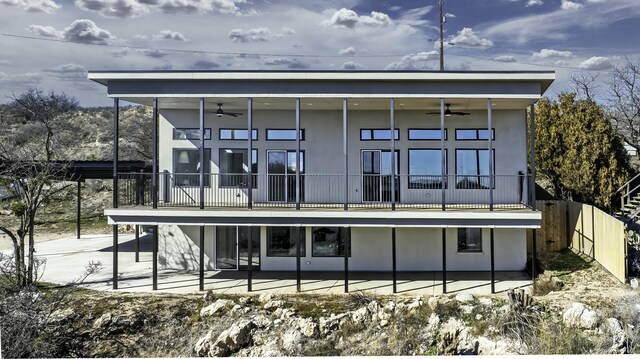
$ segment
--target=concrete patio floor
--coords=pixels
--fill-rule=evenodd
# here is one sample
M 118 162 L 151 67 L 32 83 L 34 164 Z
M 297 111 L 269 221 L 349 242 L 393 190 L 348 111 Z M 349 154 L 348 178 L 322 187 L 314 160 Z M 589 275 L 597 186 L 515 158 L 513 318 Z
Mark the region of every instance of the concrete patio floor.
M 83 285 L 88 288 L 100 290 L 112 290 L 112 235 L 87 235 L 80 239 L 66 238 L 39 243 L 36 245 L 37 255 L 46 259 L 46 267 L 41 280 L 54 283 L 65 284 L 79 279 L 90 261 L 100 261 L 103 266 L 102 271 L 88 278 Z M 152 292 L 152 258 L 150 237 L 141 237 L 140 262 L 135 263 L 135 246 L 134 235 L 120 235 L 119 254 L 119 291 L 136 292 Z M 399 294 L 422 295 L 434 295 L 442 293 L 442 272 L 397 272 L 397 289 Z M 475 294 L 490 294 L 490 272 L 447 272 L 447 293 L 467 292 Z M 320 294 L 344 294 L 344 272 L 302 272 L 302 292 Z M 247 271 L 205 271 L 205 289 L 221 293 L 247 293 Z M 296 272 L 263 272 L 253 271 L 253 292 L 296 293 Z M 158 270 L 158 291 L 173 293 L 198 293 L 198 273 L 194 271 Z M 353 292 L 362 290 L 377 294 L 392 294 L 392 272 L 349 272 L 349 291 Z M 511 288 L 523 288 L 531 285 L 531 280 L 525 272 L 496 272 L 496 293 L 504 292 Z

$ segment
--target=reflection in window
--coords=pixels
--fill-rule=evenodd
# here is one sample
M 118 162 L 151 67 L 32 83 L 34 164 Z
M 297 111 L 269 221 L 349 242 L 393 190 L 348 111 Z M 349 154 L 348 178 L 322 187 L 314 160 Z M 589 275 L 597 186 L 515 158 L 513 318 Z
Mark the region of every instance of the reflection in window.
M 200 149 L 174 149 L 173 153 L 174 163 L 174 186 L 200 186 L 200 179 L 199 175 L 200 171 Z M 204 149 L 204 171 L 205 175 L 204 180 L 204 186 L 210 186 L 210 177 L 211 149 Z
M 200 140 L 200 132 L 199 128 L 173 128 L 173 140 Z M 204 138 L 206 140 L 211 140 L 211 131 L 210 127 L 205 129 Z
M 302 258 L 305 256 L 305 228 L 303 227 L 295 228 L 297 227 L 267 227 L 267 257 L 295 257 L 297 251 L 295 234 L 299 229 L 300 250 Z
M 314 227 L 312 230 L 313 235 L 312 240 L 312 256 L 317 257 L 325 257 L 344 256 L 345 246 L 345 242 L 348 238 L 348 228 L 340 227 Z
M 360 140 L 364 141 L 381 140 L 391 140 L 391 133 L 390 129 L 360 129 Z M 399 140 L 399 130 L 395 128 L 394 133 L 395 140 Z
M 488 140 L 488 129 L 456 129 L 456 140 Z M 492 129 L 492 140 L 495 140 L 495 129 Z
M 219 140 L 248 140 L 247 133 L 249 132 L 245 129 L 219 129 Z M 258 132 L 256 129 L 252 129 L 252 140 L 258 140 Z
M 439 129 L 409 129 L 408 136 L 410 140 L 441 140 L 442 136 L 442 131 Z M 445 128 L 444 135 L 444 139 L 447 140 L 447 131 Z
M 295 141 L 296 139 L 296 133 L 295 129 L 266 129 L 266 140 Z M 300 139 L 302 142 L 305 138 L 305 130 L 301 128 L 300 133 Z
M 458 252 L 474 253 L 475 252 L 482 252 L 482 228 L 458 228 Z
M 489 168 L 489 154 L 488 149 L 458 149 L 456 152 L 456 188 L 463 189 L 487 189 L 490 187 Z M 493 150 L 494 156 L 493 160 L 494 164 L 493 168 L 495 174 L 495 150 Z
M 219 155 L 220 171 L 220 187 L 234 187 L 247 188 L 248 184 L 248 165 L 247 167 L 248 160 L 247 155 L 248 151 L 245 149 L 220 149 Z M 253 174 L 252 184 L 252 188 L 257 188 L 258 154 L 257 149 L 252 149 L 252 165 L 251 169 Z
M 437 149 L 413 149 L 409 151 L 409 189 L 442 189 L 442 163 L 441 150 Z

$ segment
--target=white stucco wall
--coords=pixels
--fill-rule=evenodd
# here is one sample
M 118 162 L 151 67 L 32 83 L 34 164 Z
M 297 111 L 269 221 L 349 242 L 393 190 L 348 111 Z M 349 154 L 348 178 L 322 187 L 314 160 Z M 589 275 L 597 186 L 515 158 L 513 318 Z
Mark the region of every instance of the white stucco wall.
M 518 180 L 514 177 L 506 179 L 498 175 L 516 176 L 519 171 L 526 173 L 527 165 L 526 130 L 525 111 L 494 109 L 492 119 L 496 133 L 494 142 L 496 183 L 494 198 L 495 203 L 519 201 Z M 306 174 L 342 175 L 344 171 L 342 148 L 342 111 L 312 111 L 303 109 L 301 113 L 301 128 L 305 129 L 305 141 L 301 141 L 301 149 L 305 151 Z M 360 128 L 389 128 L 389 111 L 366 111 L 350 110 L 348 114 L 349 167 L 350 174 L 361 174 L 361 150 L 366 149 L 389 149 L 390 141 L 360 141 Z M 295 141 L 266 141 L 266 129 L 295 128 L 295 111 L 274 110 L 270 111 L 254 111 L 253 118 L 254 128 L 258 129 L 258 140 L 252 144 L 258 153 L 258 173 L 267 174 L 267 150 L 295 150 Z M 173 128 L 198 128 L 198 110 L 162 110 L 160 121 L 160 170 L 173 171 L 173 148 L 197 148 L 197 141 L 171 139 Z M 396 113 L 396 126 L 400 131 L 400 140 L 396 142 L 396 147 L 400 152 L 400 175 L 408 174 L 408 149 L 440 149 L 440 141 L 408 141 L 408 128 L 439 128 L 439 116 L 426 116 L 423 111 L 406 111 L 398 109 Z M 448 133 L 446 144 L 449 175 L 455 174 L 456 159 L 455 150 L 468 148 L 487 149 L 487 141 L 455 141 L 455 128 L 487 128 L 487 111 L 471 111 L 471 115 L 447 117 L 445 123 Z M 246 128 L 246 116 L 217 118 L 214 113 L 205 113 L 205 128 L 211 128 L 212 140 L 205 141 L 205 147 L 211 149 L 211 173 L 218 173 L 219 148 L 245 149 L 247 145 L 245 140 L 219 141 L 219 128 Z M 326 177 L 306 176 L 306 193 L 308 201 L 321 199 L 328 203 L 339 203 L 345 198 L 341 177 L 335 176 L 331 181 Z M 401 202 L 440 202 L 441 190 L 408 189 L 406 175 L 401 180 Z M 447 192 L 448 202 L 488 202 L 488 190 L 456 190 L 451 178 Z M 215 198 L 234 201 L 237 195 L 244 197 L 245 193 L 236 189 L 218 189 L 214 182 L 213 190 L 224 193 Z M 350 202 L 361 201 L 361 183 L 354 178 L 349 189 Z M 265 200 L 266 180 L 262 175 L 258 181 L 258 189 L 254 191 L 254 200 L 259 201 Z M 198 198 L 197 189 L 187 189 L 193 198 Z
M 441 228 L 396 228 L 397 271 L 440 271 L 442 267 L 442 245 Z M 352 254 L 349 260 L 349 268 L 353 271 L 392 271 L 391 243 L 391 228 L 352 228 Z M 159 237 L 159 256 L 160 268 L 198 270 L 198 249 L 199 226 L 160 226 Z M 495 229 L 495 269 L 501 271 L 515 271 L 524 269 L 526 262 L 526 231 L 522 229 Z M 490 270 L 489 228 L 483 228 L 483 253 L 457 253 L 457 228 L 447 228 L 447 270 L 452 271 Z M 341 271 L 344 267 L 344 257 L 313 257 L 311 249 L 312 242 L 311 227 L 304 227 L 306 234 L 306 255 L 300 259 L 302 271 Z M 260 227 L 260 263 L 262 271 L 294 271 L 296 267 L 296 257 L 267 257 L 267 227 Z M 213 270 L 215 258 L 215 227 L 207 226 L 205 230 L 205 257 L 207 270 Z

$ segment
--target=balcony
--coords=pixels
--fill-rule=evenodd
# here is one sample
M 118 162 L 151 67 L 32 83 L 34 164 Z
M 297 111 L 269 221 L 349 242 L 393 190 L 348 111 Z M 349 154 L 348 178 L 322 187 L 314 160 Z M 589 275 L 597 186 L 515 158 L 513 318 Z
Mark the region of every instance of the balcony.
M 395 176 L 395 185 L 391 175 L 375 174 L 356 175 L 332 174 L 301 174 L 298 188 L 295 174 L 253 174 L 251 180 L 247 174 L 205 174 L 202 179 L 204 189 L 201 194 L 200 174 L 163 172 L 158 175 L 158 208 L 169 207 L 199 208 L 202 204 L 207 209 L 262 209 L 341 209 L 412 210 L 526 210 L 531 208 L 528 186 L 530 175 L 446 175 L 443 181 L 440 175 L 429 176 L 400 174 Z M 153 199 L 152 174 L 147 173 L 118 173 L 118 207 L 152 207 Z M 248 189 L 251 182 L 252 191 Z

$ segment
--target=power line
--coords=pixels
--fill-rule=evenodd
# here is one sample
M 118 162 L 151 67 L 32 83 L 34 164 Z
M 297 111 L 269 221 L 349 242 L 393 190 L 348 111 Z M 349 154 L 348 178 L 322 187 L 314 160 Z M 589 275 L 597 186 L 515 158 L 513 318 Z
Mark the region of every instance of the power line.
M 212 51 L 187 49 L 165 48 L 155 48 L 142 46 L 110 44 L 106 43 L 89 43 L 73 41 L 64 39 L 48 38 L 0 32 L 0 36 L 31 40 L 93 46 L 111 48 L 123 48 L 139 50 L 145 50 L 184 53 L 199 54 L 221 55 L 241 57 L 252 56 L 274 56 L 301 58 L 342 58 L 346 59 L 353 58 L 395 58 L 407 56 L 407 54 L 381 54 L 359 55 L 351 55 L 347 56 L 341 55 L 296 54 L 280 53 L 264 53 Z M 492 58 L 475 55 L 457 53 L 448 51 L 448 55 L 461 57 L 478 59 L 498 63 L 504 66 L 514 63 L 525 65 L 549 68 L 560 68 L 572 70 L 586 71 L 605 72 L 609 70 L 587 69 L 569 66 L 540 64 L 518 60 L 505 63 Z

